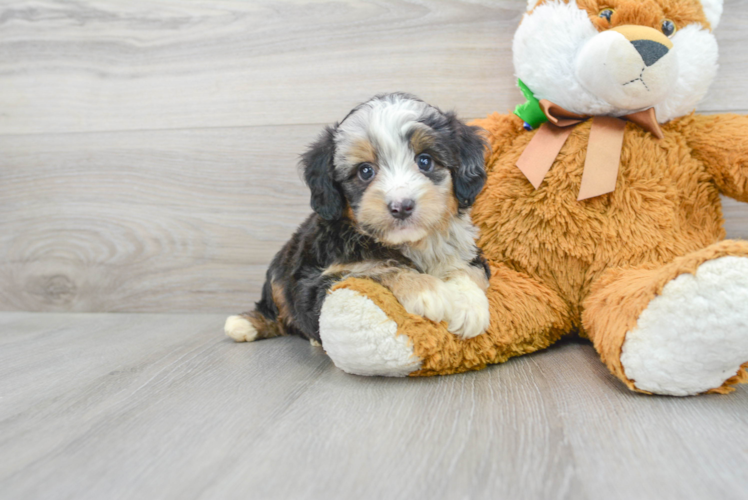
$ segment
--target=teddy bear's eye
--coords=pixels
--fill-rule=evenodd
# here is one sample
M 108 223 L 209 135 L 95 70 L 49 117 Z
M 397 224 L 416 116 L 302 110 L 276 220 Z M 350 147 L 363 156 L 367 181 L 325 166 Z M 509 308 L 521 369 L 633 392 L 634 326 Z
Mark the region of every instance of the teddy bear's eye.
M 613 13 L 614 15 L 614 10 L 609 8 L 603 10 L 599 13 L 599 17 L 602 18 L 606 19 L 610 24 Z
M 671 37 L 677 30 L 677 28 L 675 24 L 670 20 L 665 19 L 667 20 L 664 20 L 661 27 L 662 31 L 667 37 Z

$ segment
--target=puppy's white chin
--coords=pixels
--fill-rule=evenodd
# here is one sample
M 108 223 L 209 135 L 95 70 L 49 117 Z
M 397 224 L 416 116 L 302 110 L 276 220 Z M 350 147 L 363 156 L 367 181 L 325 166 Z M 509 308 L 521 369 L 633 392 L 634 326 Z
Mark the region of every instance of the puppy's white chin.
M 383 241 L 388 244 L 395 245 L 399 245 L 407 243 L 413 243 L 421 240 L 428 236 L 428 232 L 426 229 L 416 226 L 404 226 L 388 231 L 383 238 Z

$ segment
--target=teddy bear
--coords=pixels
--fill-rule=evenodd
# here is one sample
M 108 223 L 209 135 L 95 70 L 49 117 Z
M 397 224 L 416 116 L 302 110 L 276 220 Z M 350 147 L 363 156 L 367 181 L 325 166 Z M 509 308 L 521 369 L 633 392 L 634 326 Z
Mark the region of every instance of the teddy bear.
M 444 325 L 407 313 L 388 290 L 370 280 L 350 278 L 335 285 L 324 302 L 319 328 L 325 350 L 339 368 L 352 374 L 388 376 L 428 376 L 476 370 L 545 348 L 569 334 L 588 338 L 609 370 L 634 392 L 679 396 L 730 392 L 734 384 L 748 381 L 748 242 L 725 240 L 720 194 L 748 203 L 748 117 L 728 114 L 704 116 L 692 112 L 717 74 L 718 47 L 713 33 L 722 15 L 722 0 L 530 0 L 513 41 L 513 60 L 519 85 L 527 100 L 509 115 L 496 113 L 475 122 L 486 131 L 491 150 L 486 159 L 487 182 L 471 213 L 481 233 L 478 242 L 490 266 L 490 327 L 484 334 L 465 340 L 449 332 Z

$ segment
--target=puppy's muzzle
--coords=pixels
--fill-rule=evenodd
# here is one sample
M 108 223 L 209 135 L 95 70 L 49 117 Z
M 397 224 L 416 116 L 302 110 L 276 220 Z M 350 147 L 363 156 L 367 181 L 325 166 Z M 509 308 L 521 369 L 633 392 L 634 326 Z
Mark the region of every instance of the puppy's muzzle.
M 394 201 L 389 203 L 388 206 L 390 213 L 393 217 L 397 219 L 402 220 L 406 219 L 411 216 L 415 209 L 415 201 L 411 199 L 404 199 L 402 200 Z

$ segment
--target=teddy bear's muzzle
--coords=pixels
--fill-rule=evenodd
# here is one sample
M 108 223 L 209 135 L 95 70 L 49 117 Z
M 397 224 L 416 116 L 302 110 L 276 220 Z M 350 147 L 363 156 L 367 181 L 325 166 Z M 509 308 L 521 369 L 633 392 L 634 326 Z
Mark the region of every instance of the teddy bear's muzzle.
M 678 73 L 677 59 L 672 41 L 656 30 L 648 27 L 627 25 L 618 27 L 605 31 L 594 37 L 582 48 L 576 61 L 576 74 L 583 86 L 589 91 L 617 108 L 624 110 L 637 110 L 654 106 L 664 99 L 677 79 Z

